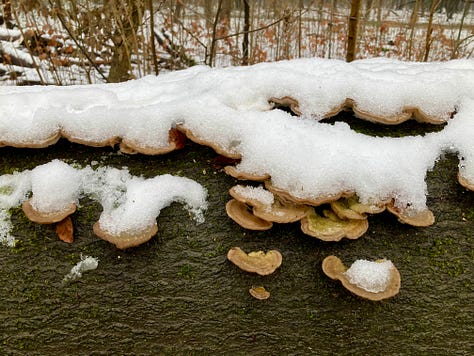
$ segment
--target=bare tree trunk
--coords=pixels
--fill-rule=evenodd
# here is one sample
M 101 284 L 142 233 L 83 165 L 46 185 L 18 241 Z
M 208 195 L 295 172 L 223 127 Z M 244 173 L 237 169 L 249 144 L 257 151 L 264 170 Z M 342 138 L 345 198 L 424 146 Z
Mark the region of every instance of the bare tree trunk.
M 425 46 L 425 51 L 423 61 L 427 63 L 429 55 L 432 39 L 431 41 L 432 30 L 433 31 L 432 25 L 434 14 L 438 6 L 439 6 L 440 0 L 433 0 L 430 10 L 429 18 L 428 23 L 426 35 Z
M 108 79 L 109 82 L 122 82 L 131 79 L 131 48 L 139 25 L 141 12 L 139 7 L 141 4 L 139 1 L 127 0 L 122 2 L 122 6 L 115 10 L 118 24 L 115 32 L 112 38 L 114 44 L 113 53 Z M 123 13 L 123 16 L 118 15 Z
M 154 33 L 155 33 L 154 27 L 155 27 L 154 21 L 154 17 L 153 0 L 147 0 L 148 8 L 148 10 L 150 14 L 150 41 L 152 56 L 152 61 L 154 69 L 155 75 L 158 75 L 159 73 L 158 63 L 157 58 Z
M 242 47 L 243 54 L 242 59 L 242 65 L 248 65 L 249 63 L 249 41 L 250 19 L 250 10 L 249 1 L 247 0 L 243 0 L 244 8 L 244 31 Z
M 408 46 L 408 52 L 407 59 L 411 61 L 412 51 L 412 47 L 414 38 L 415 28 L 416 24 L 418 20 L 418 12 L 419 0 L 416 0 L 413 7 L 412 14 L 410 20 L 410 36 Z
M 299 3 L 299 10 L 298 29 L 298 58 L 301 58 L 302 54 L 302 20 L 304 4 L 303 0 L 300 0 Z
M 351 10 L 349 19 L 348 30 L 348 40 L 346 56 L 346 62 L 350 62 L 354 60 L 356 56 L 357 44 L 357 36 L 359 20 L 359 15 L 361 4 L 361 0 L 351 0 Z
M 465 19 L 468 15 L 471 3 L 471 2 L 466 0 L 464 6 L 463 14 L 461 20 L 459 27 L 458 34 L 454 45 L 452 50 L 451 59 L 455 59 L 457 54 L 457 51 L 462 41 L 461 40 L 461 36 L 464 23 Z
M 217 39 L 216 34 L 217 36 L 217 26 L 220 16 L 223 0 L 219 0 L 218 6 L 216 12 L 213 24 L 212 31 L 211 45 L 210 50 L 208 64 L 211 68 L 212 67 L 215 55 L 215 48 Z
M 2 2 L 4 6 L 3 10 L 4 14 L 3 20 L 7 29 L 8 27 L 9 29 L 13 28 L 12 18 L 11 5 L 11 0 L 2 0 Z
M 212 20 L 213 15 L 213 0 L 205 0 L 204 5 L 204 11 L 206 23 L 206 28 L 210 29 L 213 23 Z

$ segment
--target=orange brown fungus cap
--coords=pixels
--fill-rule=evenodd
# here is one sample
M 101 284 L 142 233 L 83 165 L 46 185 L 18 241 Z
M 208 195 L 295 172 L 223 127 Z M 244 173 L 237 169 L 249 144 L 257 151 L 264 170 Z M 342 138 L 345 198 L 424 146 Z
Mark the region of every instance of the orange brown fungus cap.
M 353 196 L 348 198 L 342 198 L 334 202 L 330 203 L 332 209 L 340 219 L 350 219 L 361 220 L 366 218 L 366 213 L 375 214 L 380 213 L 384 211 L 386 203 L 374 204 L 372 205 L 359 203 L 357 196 Z
M 285 96 L 280 98 L 272 97 L 267 101 L 272 105 L 272 108 L 279 108 L 284 107 L 288 108 L 297 116 L 301 116 L 302 114 L 301 110 L 300 110 L 298 101 L 295 99 L 289 96 Z
M 240 171 L 235 167 L 233 166 L 227 166 L 223 168 L 226 174 L 231 176 L 239 180 L 265 181 L 270 178 L 270 175 L 266 174 L 259 175 L 257 174 Z
M 41 224 L 50 224 L 62 221 L 68 216 L 72 214 L 76 211 L 76 204 L 72 203 L 61 211 L 46 213 L 37 210 L 32 207 L 31 203 L 31 199 L 30 199 L 22 203 L 22 209 L 26 216 L 33 222 Z
M 460 172 L 458 172 L 457 179 L 458 177 L 458 182 L 465 188 L 469 190 L 474 191 L 474 182 L 471 182 L 465 178 L 464 178 Z
M 264 185 L 265 183 L 265 188 L 271 192 L 275 195 L 281 198 L 285 201 L 290 201 L 294 203 L 301 204 L 305 204 L 314 206 L 318 206 L 327 203 L 338 200 L 342 197 L 348 197 L 354 194 L 351 192 L 342 192 L 335 195 L 332 195 L 314 198 L 303 198 L 295 197 L 285 190 L 272 185 L 270 180 L 265 180 Z
M 120 151 L 127 154 L 134 154 L 139 153 L 147 155 L 156 155 L 165 154 L 184 147 L 186 139 L 186 136 L 175 128 L 172 128 L 169 132 L 168 146 L 160 148 L 156 148 L 142 145 L 137 142 L 133 140 L 123 139 L 120 145 Z
M 237 159 L 241 159 L 241 154 L 237 152 L 233 151 L 229 151 L 229 150 L 223 147 L 218 144 L 211 141 L 207 141 L 195 135 L 190 129 L 186 128 L 182 125 L 179 125 L 175 128 L 182 133 L 189 139 L 194 142 L 198 144 L 204 145 L 213 149 L 219 154 L 229 158 Z
M 54 133 L 50 136 L 51 137 L 46 138 L 42 141 L 34 142 L 26 142 L 22 143 L 18 142 L 10 142 L 6 141 L 0 143 L 0 147 L 3 146 L 9 146 L 19 148 L 44 148 L 54 144 L 58 142 L 61 137 L 61 133 L 62 132 L 58 131 Z
M 249 293 L 255 298 L 259 300 L 265 300 L 269 298 L 270 296 L 270 292 L 269 292 L 262 286 L 253 286 L 253 287 L 249 289 Z
M 62 136 L 71 142 L 89 146 L 96 147 L 104 147 L 109 146 L 114 147 L 118 142 L 119 144 L 120 140 L 118 137 L 113 137 L 106 139 L 102 141 L 94 141 L 76 137 L 66 132 L 62 131 L 61 134 Z
M 387 287 L 383 291 L 375 293 L 374 292 L 370 292 L 350 282 L 345 273 L 347 269 L 339 258 L 335 256 L 328 256 L 323 260 L 322 265 L 323 272 L 332 279 L 336 280 L 340 280 L 344 287 L 354 294 L 363 298 L 375 301 L 386 299 L 398 294 L 401 283 L 401 279 L 399 271 L 393 266 L 390 272 L 390 280 Z
M 312 211 L 312 208 L 305 205 L 297 204 L 285 203 L 276 198 L 274 202 L 271 206 L 266 206 L 260 205 L 254 206 L 253 210 L 253 214 L 258 217 L 267 221 L 278 223 L 290 223 L 298 221 L 302 219 Z
M 238 247 L 232 247 L 227 254 L 227 258 L 241 269 L 251 273 L 256 273 L 263 276 L 272 274 L 282 263 L 282 256 L 280 252 L 276 250 L 271 250 L 266 253 L 261 251 L 246 253 Z
M 64 219 L 56 224 L 56 232 L 60 240 L 68 243 L 72 243 L 74 241 L 73 232 L 73 227 L 72 220 L 69 216 Z
M 387 210 L 396 216 L 401 223 L 403 223 L 418 227 L 425 227 L 434 224 L 435 220 L 433 213 L 428 209 L 424 210 L 420 212 L 413 213 L 406 211 L 401 210 L 401 209 L 394 206 L 393 201 L 387 205 Z
M 363 235 L 368 230 L 368 223 L 367 219 L 359 220 L 346 220 L 340 219 L 332 210 L 324 210 L 323 212 L 324 216 L 321 216 L 313 210 L 301 220 L 301 229 L 306 234 L 315 237 L 324 241 L 338 241 L 345 237 L 351 239 L 356 239 Z
M 244 203 L 240 202 L 235 199 L 231 199 L 226 205 L 226 211 L 228 216 L 238 224 L 244 228 L 251 230 L 256 230 L 261 231 L 270 229 L 273 225 L 273 223 L 262 219 L 257 217 L 250 212 L 248 206 Z
M 107 241 L 115 245 L 119 249 L 125 249 L 130 247 L 134 247 L 144 243 L 150 240 L 157 232 L 158 228 L 156 223 L 147 228 L 143 230 L 131 233 L 127 232 L 116 234 L 112 234 L 102 229 L 100 225 L 100 222 L 96 222 L 93 226 L 93 230 L 96 235 L 102 239 Z

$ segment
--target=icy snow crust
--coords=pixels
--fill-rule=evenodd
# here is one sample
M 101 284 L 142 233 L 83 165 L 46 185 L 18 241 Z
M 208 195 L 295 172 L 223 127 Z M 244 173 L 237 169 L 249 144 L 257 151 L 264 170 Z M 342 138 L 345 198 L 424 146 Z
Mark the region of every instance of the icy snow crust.
M 0 143 L 13 145 L 40 143 L 60 133 L 71 139 L 87 143 L 104 143 L 120 138 L 136 142 L 145 147 L 162 148 L 168 146 L 169 129 L 181 126 L 202 140 L 211 143 L 225 151 L 243 158 L 237 170 L 258 175 L 270 174 L 272 185 L 288 192 L 296 197 L 311 199 L 346 192 L 355 192 L 362 203 L 375 203 L 393 198 L 396 208 L 418 212 L 426 209 L 426 173 L 445 149 L 460 152 L 460 176 L 474 183 L 474 148 L 471 142 L 474 137 L 474 60 L 458 60 L 441 63 L 407 63 L 385 59 L 362 60 L 349 63 L 336 60 L 312 59 L 294 60 L 223 69 L 212 69 L 202 66 L 125 83 L 64 87 L 0 87 Z M 376 115 L 387 116 L 399 114 L 407 108 L 417 108 L 425 114 L 447 121 L 454 110 L 458 113 L 440 133 L 400 138 L 377 138 L 355 133 L 345 123 L 325 124 L 317 121 L 345 103 L 348 98 L 354 101 L 359 110 Z M 280 110 L 270 111 L 269 98 L 286 96 L 297 99 L 303 118 L 295 118 Z M 133 209 L 124 213 L 134 217 Z M 129 191 L 135 191 L 132 183 Z
M 63 280 L 64 282 L 73 281 L 78 279 L 82 277 L 82 275 L 84 272 L 97 269 L 99 260 L 98 259 L 91 256 L 83 256 L 81 253 L 81 261 L 76 264 L 71 270 L 64 278 Z
M 389 284 L 391 277 L 391 272 L 394 267 L 392 262 L 388 260 L 377 262 L 362 260 L 356 260 L 346 272 L 344 273 L 348 279 L 350 283 L 355 285 L 369 292 L 376 293 L 383 292 Z
M 93 170 L 90 166 L 80 169 L 76 169 L 58 159 L 30 170 L 0 177 L 0 241 L 9 245 L 14 245 L 14 237 L 10 235 L 11 224 L 8 212 L 10 208 L 17 206 L 26 199 L 30 190 L 32 194 L 30 203 L 34 208 L 42 213 L 58 212 L 73 203 L 79 204 L 79 197 L 88 196 L 100 203 L 104 209 L 99 220 L 101 228 L 111 234 L 116 235 L 123 233 L 140 231 L 153 226 L 162 209 L 168 206 L 173 202 L 182 202 L 198 223 L 204 222 L 203 212 L 207 207 L 207 191 L 198 183 L 188 178 L 165 175 L 147 179 L 130 175 L 127 169 L 119 170 L 115 168 L 103 167 Z

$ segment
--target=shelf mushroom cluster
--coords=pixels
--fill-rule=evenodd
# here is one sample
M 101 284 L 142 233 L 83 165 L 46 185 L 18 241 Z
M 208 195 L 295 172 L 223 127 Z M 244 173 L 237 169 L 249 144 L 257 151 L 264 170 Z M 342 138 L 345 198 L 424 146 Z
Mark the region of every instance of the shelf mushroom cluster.
M 266 252 L 260 251 L 253 251 L 248 254 L 239 247 L 232 247 L 227 254 L 227 259 L 244 271 L 251 273 L 255 273 L 261 276 L 266 276 L 271 274 L 282 265 L 282 256 L 280 252 L 276 250 L 270 250 Z M 253 286 L 249 289 L 249 293 L 255 298 L 261 300 L 268 299 L 270 296 L 270 292 L 266 290 L 263 286 Z
M 26 178 L 30 180 L 29 188 L 22 187 L 23 192 L 15 195 L 24 195 L 31 191 L 31 198 L 22 202 L 22 210 L 31 221 L 42 224 L 57 224 L 56 229 L 59 236 L 63 241 L 72 242 L 73 228 L 70 216 L 76 211 L 80 196 L 87 196 L 99 202 L 103 208 L 100 218 L 93 226 L 94 233 L 99 237 L 113 244 L 120 249 L 137 246 L 151 239 L 158 231 L 156 219 L 159 215 L 162 208 L 169 206 L 174 201 L 183 203 L 198 223 L 204 220 L 202 213 L 207 207 L 206 197 L 208 191 L 196 182 L 188 178 L 172 176 L 168 174 L 146 179 L 132 176 L 125 170 L 120 170 L 113 168 L 102 168 L 94 171 L 88 166 L 81 169 L 76 169 L 59 160 L 54 160 L 29 171 L 23 172 Z
M 306 234 L 325 241 L 338 241 L 343 238 L 356 239 L 363 235 L 368 229 L 367 215 L 381 213 L 386 209 L 396 215 L 401 222 L 417 226 L 427 226 L 433 224 L 434 220 L 433 214 L 429 210 L 413 215 L 407 215 L 394 207 L 391 201 L 372 205 L 360 203 L 355 195 L 343 195 L 335 197 L 325 197 L 317 200 L 305 201 L 293 197 L 286 192 L 273 188 L 269 182 L 265 180 L 265 188 L 261 186 L 256 187 L 249 185 L 237 185 L 228 190 L 232 198 L 226 205 L 226 209 L 228 216 L 241 226 L 250 230 L 269 230 L 276 223 L 290 223 L 300 221 L 302 231 Z

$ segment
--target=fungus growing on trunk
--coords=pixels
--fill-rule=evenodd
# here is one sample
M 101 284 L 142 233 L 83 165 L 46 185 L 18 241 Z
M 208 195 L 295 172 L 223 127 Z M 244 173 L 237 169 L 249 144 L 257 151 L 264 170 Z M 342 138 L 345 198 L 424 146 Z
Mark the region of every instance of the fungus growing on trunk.
M 255 298 L 259 300 L 265 300 L 269 298 L 270 296 L 270 292 L 266 290 L 263 286 L 251 286 L 253 287 L 249 289 L 249 293 Z
M 324 241 L 338 241 L 345 237 L 351 239 L 356 239 L 363 235 L 368 230 L 368 223 L 367 219 L 347 220 L 340 219 L 332 210 L 323 210 L 323 216 L 319 215 L 314 209 L 301 220 L 301 229 L 306 234 L 315 237 Z
M 262 219 L 257 217 L 250 212 L 248 205 L 239 201 L 235 199 L 232 199 L 226 203 L 226 211 L 228 216 L 238 224 L 244 228 L 251 230 L 256 230 L 261 231 L 270 229 L 273 225 L 273 223 Z
M 474 191 L 474 182 L 469 181 L 469 180 L 462 175 L 461 172 L 458 172 L 457 178 L 458 176 L 458 182 L 465 188 L 469 190 Z
M 73 235 L 74 231 L 73 227 L 72 220 L 69 216 L 64 219 L 56 224 L 56 232 L 60 240 L 68 243 L 72 243 L 74 241 L 74 237 Z
M 262 251 L 251 252 L 247 254 L 243 250 L 238 247 L 232 247 L 227 254 L 227 258 L 241 269 L 248 272 L 255 273 L 263 276 L 271 274 L 282 264 L 282 256 L 280 252 L 276 250 L 271 250 L 266 253 Z
M 189 129 L 182 125 L 178 125 L 176 129 L 182 133 L 189 139 L 197 144 L 204 145 L 213 149 L 219 154 L 229 158 L 236 159 L 241 159 L 241 154 L 233 150 L 230 150 L 213 141 L 208 141 L 197 136 Z
M 113 234 L 102 228 L 99 221 L 93 225 L 93 230 L 96 235 L 101 238 L 113 244 L 118 248 L 123 250 L 124 249 L 132 247 L 135 247 L 148 241 L 158 232 L 158 228 L 156 223 L 149 227 L 143 230 L 130 232 L 121 232 L 117 234 Z
M 337 194 L 333 195 L 321 196 L 313 198 L 300 198 L 293 195 L 287 191 L 283 189 L 276 187 L 272 184 L 270 180 L 266 180 L 264 183 L 266 188 L 275 195 L 281 197 L 286 201 L 290 201 L 294 203 L 300 204 L 304 204 L 308 205 L 317 206 L 339 200 L 342 197 L 348 197 L 354 194 L 351 192 L 341 192 Z
M 344 219 L 354 219 L 359 220 L 366 219 L 366 213 L 375 214 L 380 213 L 384 211 L 387 203 L 371 204 L 365 204 L 359 203 L 357 196 L 354 196 L 346 198 L 342 198 L 336 201 L 330 203 L 332 210 L 336 213 L 339 218 Z
M 284 203 L 281 199 L 275 198 L 274 203 L 268 206 L 255 206 L 253 209 L 253 213 L 255 216 L 265 220 L 277 223 L 289 223 L 299 221 L 312 211 L 312 208 L 305 205 L 288 203 Z
M 139 153 L 147 155 L 158 155 L 165 154 L 184 147 L 186 139 L 186 137 L 183 133 L 173 127 L 169 132 L 168 142 L 168 146 L 162 147 L 153 147 L 144 145 L 137 141 L 125 138 L 123 138 L 120 144 L 120 151 L 127 154 L 135 154 Z
M 322 267 L 324 273 L 333 280 L 340 280 L 344 287 L 353 293 L 366 299 L 377 301 L 395 296 L 399 291 L 401 282 L 400 275 L 398 271 L 391 261 L 385 260 L 378 260 L 374 262 L 365 260 L 356 260 L 348 270 L 337 256 L 328 256 L 323 260 Z
M 289 96 L 285 96 L 280 98 L 275 97 L 271 97 L 268 101 L 271 106 L 272 109 L 281 109 L 284 111 L 288 111 L 292 114 L 296 116 L 301 116 L 302 114 L 301 110 L 300 110 L 298 101 L 295 99 Z
M 265 174 L 260 175 L 258 174 L 250 173 L 238 170 L 236 167 L 232 166 L 225 166 L 224 169 L 225 173 L 239 180 L 265 181 L 269 179 L 271 175 Z
M 435 220 L 433 213 L 428 209 L 418 212 L 413 212 L 409 210 L 403 210 L 397 207 L 392 202 L 387 205 L 387 210 L 396 216 L 401 223 L 403 223 L 418 227 L 425 227 L 434 224 Z
M 22 209 L 26 216 L 33 222 L 41 224 L 50 224 L 62 221 L 68 216 L 72 214 L 76 211 L 76 204 L 72 203 L 61 210 L 57 211 L 47 212 L 43 212 L 38 210 L 33 207 L 31 203 L 31 199 L 30 199 L 22 203 Z

